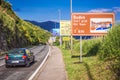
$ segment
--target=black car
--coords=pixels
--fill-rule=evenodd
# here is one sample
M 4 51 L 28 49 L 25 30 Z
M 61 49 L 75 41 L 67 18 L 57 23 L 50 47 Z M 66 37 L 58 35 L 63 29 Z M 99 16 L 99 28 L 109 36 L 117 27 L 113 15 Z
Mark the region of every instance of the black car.
M 5 65 L 7 69 L 9 66 L 13 66 L 20 65 L 30 66 L 30 63 L 34 62 L 35 58 L 36 57 L 32 54 L 34 53 L 32 52 L 26 48 L 20 48 L 12 50 L 11 50 L 6 54 L 5 58 L 5 62 L 6 64 Z

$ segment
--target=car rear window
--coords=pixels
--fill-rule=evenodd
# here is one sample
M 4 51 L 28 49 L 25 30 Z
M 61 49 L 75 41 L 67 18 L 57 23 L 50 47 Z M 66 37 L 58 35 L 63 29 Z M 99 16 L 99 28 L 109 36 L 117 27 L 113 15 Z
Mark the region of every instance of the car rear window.
M 9 54 L 24 54 L 25 51 L 21 49 L 17 49 L 9 51 Z

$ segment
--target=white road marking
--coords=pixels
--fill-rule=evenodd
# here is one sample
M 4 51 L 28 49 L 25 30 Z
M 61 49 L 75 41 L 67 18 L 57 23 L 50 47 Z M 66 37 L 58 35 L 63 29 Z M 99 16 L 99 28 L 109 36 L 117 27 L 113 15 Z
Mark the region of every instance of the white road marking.
M 5 64 L 5 60 L 3 59 L 4 60 L 0 60 L 0 66 L 6 65 Z
M 0 66 L 2 66 L 6 64 L 4 63 L 2 64 L 0 64 Z
M 46 57 L 45 57 L 43 61 L 36 70 L 31 76 L 28 80 L 33 80 L 33 79 L 38 72 L 44 64 L 48 57 L 50 53 L 50 48 L 49 46 L 49 50 Z

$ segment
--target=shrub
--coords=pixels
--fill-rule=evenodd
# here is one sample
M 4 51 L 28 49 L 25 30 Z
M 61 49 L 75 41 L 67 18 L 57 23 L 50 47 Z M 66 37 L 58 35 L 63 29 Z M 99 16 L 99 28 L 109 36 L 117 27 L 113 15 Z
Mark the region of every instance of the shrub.
M 120 79 L 120 74 L 119 76 L 120 72 L 120 25 L 117 26 L 111 30 L 107 36 L 105 37 L 104 41 L 101 46 L 99 52 L 99 58 L 103 60 L 110 61 L 110 69 L 115 73 L 116 79 L 116 80 Z

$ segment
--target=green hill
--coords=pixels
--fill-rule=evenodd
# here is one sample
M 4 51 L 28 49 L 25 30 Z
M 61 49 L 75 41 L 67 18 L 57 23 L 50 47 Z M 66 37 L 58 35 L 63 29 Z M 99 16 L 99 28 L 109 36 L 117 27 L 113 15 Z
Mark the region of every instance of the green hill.
M 11 4 L 2 0 L 0 0 L 0 50 L 4 50 L 13 48 L 22 47 L 28 46 L 30 45 L 34 45 L 42 43 L 46 43 L 48 39 L 51 34 L 48 31 L 44 30 L 43 29 L 32 24 L 21 19 L 16 15 L 12 9 Z

